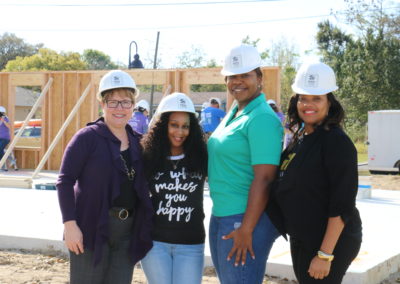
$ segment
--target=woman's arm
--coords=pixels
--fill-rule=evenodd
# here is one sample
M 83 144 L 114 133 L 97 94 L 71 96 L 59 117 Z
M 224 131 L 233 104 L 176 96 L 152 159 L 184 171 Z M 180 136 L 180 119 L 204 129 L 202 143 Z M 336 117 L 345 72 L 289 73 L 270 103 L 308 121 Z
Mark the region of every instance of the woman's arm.
M 342 232 L 344 227 L 344 223 L 340 216 L 335 217 L 329 217 L 327 227 L 321 246 L 320 247 L 320 251 L 324 252 L 324 253 L 332 255 L 337 242 Z M 310 276 L 316 279 L 322 279 L 329 275 L 330 271 L 331 261 L 325 260 L 320 258 L 316 255 L 312 260 L 310 264 L 308 272 Z
M 259 218 L 264 211 L 268 202 L 269 192 L 269 186 L 275 177 L 277 167 L 274 165 L 259 164 L 261 165 L 253 165 L 254 177 L 250 187 L 248 200 L 246 209 L 241 226 L 222 238 L 227 239 L 233 238 L 234 245 L 228 255 L 227 260 L 229 261 L 236 253 L 235 260 L 235 265 L 236 267 L 241 260 L 241 264 L 245 265 L 247 252 L 249 252 L 253 260 L 255 256 L 252 245 L 252 234 L 254 229 L 258 222 Z

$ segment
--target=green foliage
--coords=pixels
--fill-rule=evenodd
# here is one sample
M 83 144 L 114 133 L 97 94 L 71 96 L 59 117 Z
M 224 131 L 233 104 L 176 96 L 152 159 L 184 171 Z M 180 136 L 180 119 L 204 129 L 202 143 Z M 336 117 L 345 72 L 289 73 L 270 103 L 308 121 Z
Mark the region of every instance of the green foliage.
M 357 150 L 358 162 L 359 163 L 363 163 L 368 162 L 368 148 L 366 144 L 362 142 L 358 142 L 354 144 Z
M 83 51 L 82 60 L 86 63 L 87 67 L 87 69 L 92 70 L 108 70 L 117 69 L 119 66 L 111 61 L 111 57 L 102 52 L 97 50 L 91 49 L 87 49 Z
M 50 49 L 40 48 L 38 53 L 31 56 L 23 57 L 18 56 L 15 60 L 9 61 L 6 66 L 5 71 L 36 71 L 55 70 L 53 71 L 62 70 L 83 70 L 87 69 L 86 63 L 80 59 L 80 54 L 71 52 L 63 53 L 58 54 L 57 52 Z
M 203 50 L 197 47 L 192 46 L 190 51 L 185 51 L 182 55 L 178 57 L 178 67 L 183 68 L 196 68 L 205 67 L 210 68 L 217 67 L 216 59 L 211 59 L 207 61 L 205 58 L 206 56 Z M 191 92 L 218 92 L 226 90 L 225 85 L 217 84 L 195 84 L 191 85 Z
M 25 43 L 23 39 L 19 38 L 14 34 L 5 33 L 2 35 L 0 35 L 0 70 L 3 70 L 6 65 L 8 61 L 13 60 L 18 56 L 24 57 L 26 56 L 30 56 L 36 53 L 39 49 L 43 47 L 43 44 L 32 45 L 27 43 Z
M 354 39 L 327 21 L 319 24 L 317 38 L 318 46 L 324 61 L 334 68 L 337 78 L 337 83 L 340 88 L 336 93 L 345 108 L 347 116 L 346 123 L 351 128 L 350 132 L 358 136 L 357 131 L 367 123 L 367 112 L 371 110 L 394 109 L 400 109 L 400 35 L 392 25 L 400 19 L 400 15 L 386 14 L 382 8 L 383 0 L 376 1 L 369 5 L 360 0 L 355 3 L 350 0 L 346 2 L 350 5 L 345 15 L 348 23 L 354 24 L 358 29 L 358 38 Z
M 187 51 L 185 51 L 179 56 L 178 57 L 178 68 L 195 68 L 204 67 L 205 65 L 205 56 L 206 56 L 204 52 L 201 48 L 193 46 L 191 46 L 191 50 Z

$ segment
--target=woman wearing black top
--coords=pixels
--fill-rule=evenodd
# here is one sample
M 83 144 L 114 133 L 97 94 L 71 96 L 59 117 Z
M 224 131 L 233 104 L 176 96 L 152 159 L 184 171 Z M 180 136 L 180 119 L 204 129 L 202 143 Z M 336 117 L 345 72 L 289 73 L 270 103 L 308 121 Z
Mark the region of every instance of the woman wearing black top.
M 145 135 L 142 141 L 145 164 L 149 182 L 154 213 L 153 247 L 142 261 L 142 266 L 149 284 L 200 284 L 203 272 L 205 231 L 203 223 L 204 218 L 203 203 L 203 188 L 207 170 L 207 150 L 201 127 L 197 119 L 193 103 L 185 94 L 175 93 L 166 97 L 161 101 L 147 135 Z
M 292 88 L 296 94 L 290 100 L 288 112 L 289 128 L 294 134 L 294 139 L 282 154 L 279 176 L 272 191 L 270 204 L 267 210 L 273 222 L 284 236 L 289 233 L 293 266 L 297 278 L 300 284 L 309 284 L 314 283 L 325 284 L 341 283 L 343 276 L 353 260 L 357 255 L 361 244 L 361 221 L 355 202 L 358 187 L 357 154 L 354 145 L 342 129 L 344 114 L 343 108 L 331 92 L 337 90 L 335 75 L 330 67 L 322 63 L 304 64 L 299 70 Z

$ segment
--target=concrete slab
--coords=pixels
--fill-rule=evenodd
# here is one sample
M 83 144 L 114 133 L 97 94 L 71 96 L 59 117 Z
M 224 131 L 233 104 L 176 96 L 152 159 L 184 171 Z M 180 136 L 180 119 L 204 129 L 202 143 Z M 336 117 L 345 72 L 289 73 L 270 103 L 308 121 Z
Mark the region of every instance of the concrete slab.
M 363 223 L 363 231 L 364 237 L 360 252 L 357 258 L 352 264 L 344 279 L 343 284 L 378 284 L 390 274 L 398 271 L 400 267 L 400 229 L 398 225 L 400 218 L 400 192 L 374 189 L 371 193 L 371 198 L 357 199 L 357 206 L 360 211 Z M 62 241 L 63 228 L 56 192 L 52 190 L 44 190 L 5 188 L 0 188 L 0 248 L 7 249 L 13 248 L 28 249 L 43 251 L 54 251 L 67 252 Z M 272 249 L 267 266 L 267 274 L 294 280 L 295 278 L 292 268 L 290 255 L 289 244 L 282 238 L 278 238 Z M 209 220 L 212 204 L 207 188 L 204 201 L 206 216 L 205 225 L 208 229 Z M 55 182 L 56 173 L 46 173 L 45 177 L 41 176 L 33 183 Z M 207 239 L 205 265 L 212 266 L 209 248 Z

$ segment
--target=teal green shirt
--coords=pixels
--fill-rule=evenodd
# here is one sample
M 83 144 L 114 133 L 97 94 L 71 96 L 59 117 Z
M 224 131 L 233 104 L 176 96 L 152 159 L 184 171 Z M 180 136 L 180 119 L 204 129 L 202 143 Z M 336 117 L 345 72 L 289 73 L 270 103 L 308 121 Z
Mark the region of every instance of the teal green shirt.
M 237 106 L 231 110 L 210 137 L 208 141 L 208 151 L 209 155 L 208 164 L 208 180 L 210 189 L 210 193 L 213 203 L 212 215 L 220 217 L 244 213 L 246 209 L 250 186 L 254 177 L 253 166 L 260 164 L 266 164 L 279 165 L 282 145 L 283 128 L 278 118 L 266 101 L 263 93 L 249 103 L 238 117 L 232 118 L 237 111 Z

